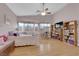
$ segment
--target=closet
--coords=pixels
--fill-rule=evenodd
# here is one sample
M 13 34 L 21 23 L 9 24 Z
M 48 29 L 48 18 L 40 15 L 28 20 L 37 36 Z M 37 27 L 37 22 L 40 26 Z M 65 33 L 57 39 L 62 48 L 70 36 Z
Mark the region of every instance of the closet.
M 66 42 L 73 45 L 77 46 L 77 21 L 67 21 L 69 22 L 64 22 L 63 33 L 64 33 L 63 38 L 64 42 Z
M 52 27 L 51 32 L 51 36 L 53 39 L 57 39 L 62 41 L 63 39 L 63 22 L 57 22 L 59 23 L 55 23 Z
M 53 25 L 51 25 L 51 37 L 52 39 L 56 39 L 67 43 L 73 45 L 77 46 L 77 21 L 74 20 L 70 21 L 66 21 L 62 22 L 64 21 L 56 23 Z

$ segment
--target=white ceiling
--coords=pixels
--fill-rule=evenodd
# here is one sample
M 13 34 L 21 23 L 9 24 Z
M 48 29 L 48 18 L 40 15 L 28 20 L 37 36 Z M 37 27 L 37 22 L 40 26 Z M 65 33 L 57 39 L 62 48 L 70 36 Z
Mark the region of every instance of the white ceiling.
M 35 11 L 43 9 L 42 8 L 42 4 L 40 3 L 8 3 L 6 5 L 18 16 L 22 16 L 33 15 L 37 15 L 39 14 Z M 46 2 L 45 7 L 49 8 L 49 11 L 53 12 L 51 13 L 53 14 L 61 9 L 68 4 L 62 3 L 47 3 Z

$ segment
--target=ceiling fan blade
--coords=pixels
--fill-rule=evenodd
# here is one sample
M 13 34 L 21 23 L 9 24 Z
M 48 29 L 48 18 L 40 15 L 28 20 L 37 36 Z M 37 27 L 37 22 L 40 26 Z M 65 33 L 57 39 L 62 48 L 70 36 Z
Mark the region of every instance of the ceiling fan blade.
M 39 10 L 35 11 L 38 12 L 42 12 Z
M 45 11 L 48 11 L 48 8 L 45 8 Z
M 46 14 L 51 14 L 51 12 L 46 12 Z

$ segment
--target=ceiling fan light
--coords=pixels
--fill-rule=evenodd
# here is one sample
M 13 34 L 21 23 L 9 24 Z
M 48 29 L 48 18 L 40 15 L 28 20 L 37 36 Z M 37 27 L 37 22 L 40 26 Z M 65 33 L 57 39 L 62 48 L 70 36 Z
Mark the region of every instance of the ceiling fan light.
M 42 12 L 41 15 L 44 16 L 47 14 L 44 12 Z

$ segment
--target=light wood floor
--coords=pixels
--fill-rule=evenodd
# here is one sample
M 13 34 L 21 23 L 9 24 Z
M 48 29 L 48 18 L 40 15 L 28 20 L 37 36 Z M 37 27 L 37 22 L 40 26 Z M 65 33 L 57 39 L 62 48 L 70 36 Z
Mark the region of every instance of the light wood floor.
M 62 42 L 58 40 L 50 39 L 48 40 L 44 39 L 46 40 L 41 40 L 40 44 L 36 46 L 31 46 L 19 47 L 15 48 L 15 50 L 9 55 L 14 56 L 79 56 L 79 47 L 72 46 L 66 43 Z

